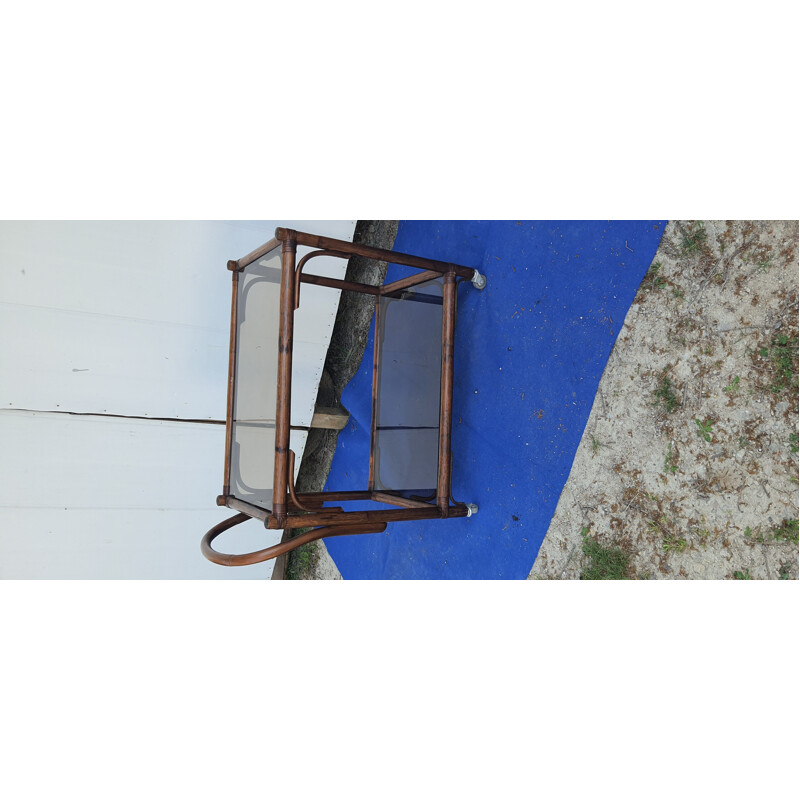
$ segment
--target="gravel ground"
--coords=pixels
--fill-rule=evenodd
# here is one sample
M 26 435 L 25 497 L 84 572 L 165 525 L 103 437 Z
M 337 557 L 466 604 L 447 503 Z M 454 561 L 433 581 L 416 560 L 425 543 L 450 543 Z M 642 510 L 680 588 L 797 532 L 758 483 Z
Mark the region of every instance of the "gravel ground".
M 797 337 L 798 333 L 798 222 L 693 222 L 670 222 L 651 267 L 638 292 L 610 358 L 569 477 L 530 578 L 575 579 L 592 567 L 591 540 L 619 555 L 619 571 L 629 578 L 798 579 L 798 453 Z

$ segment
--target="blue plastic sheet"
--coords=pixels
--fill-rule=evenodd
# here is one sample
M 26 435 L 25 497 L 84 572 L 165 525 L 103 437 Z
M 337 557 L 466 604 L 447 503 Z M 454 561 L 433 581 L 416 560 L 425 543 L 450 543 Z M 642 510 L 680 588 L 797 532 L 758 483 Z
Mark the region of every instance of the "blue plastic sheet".
M 460 502 L 475 502 L 481 511 L 471 518 L 392 523 L 384 533 L 326 539 L 327 548 L 345 579 L 524 579 L 529 573 L 558 502 L 586 424 L 601 376 L 627 311 L 658 247 L 667 221 L 492 221 L 405 221 L 400 224 L 395 250 L 475 267 L 487 276 L 487 289 L 478 292 L 468 283 L 459 285 L 455 362 L 453 439 L 453 496 Z M 363 363 L 341 398 L 351 415 L 351 422 L 340 435 L 326 490 L 365 489 L 368 481 L 372 330 Z M 409 274 L 409 269 L 390 264 L 387 282 Z M 347 508 L 378 508 L 373 504 Z

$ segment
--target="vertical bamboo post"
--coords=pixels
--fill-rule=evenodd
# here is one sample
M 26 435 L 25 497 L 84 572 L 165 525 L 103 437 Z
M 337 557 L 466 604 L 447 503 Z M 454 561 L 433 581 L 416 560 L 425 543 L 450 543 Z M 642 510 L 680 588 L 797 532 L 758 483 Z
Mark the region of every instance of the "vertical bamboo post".
M 454 370 L 455 305 L 456 299 L 456 275 L 452 272 L 445 275 L 443 293 L 442 349 L 438 466 L 437 505 L 444 516 L 448 515 L 449 503 L 451 462 L 450 458 Z
M 288 488 L 289 446 L 290 429 L 294 304 L 294 290 L 295 266 L 297 243 L 295 237 L 291 236 L 282 241 L 282 266 L 280 290 L 279 341 L 276 413 L 275 451 L 275 469 L 273 489 L 273 514 L 282 524 L 287 512 L 286 496 Z

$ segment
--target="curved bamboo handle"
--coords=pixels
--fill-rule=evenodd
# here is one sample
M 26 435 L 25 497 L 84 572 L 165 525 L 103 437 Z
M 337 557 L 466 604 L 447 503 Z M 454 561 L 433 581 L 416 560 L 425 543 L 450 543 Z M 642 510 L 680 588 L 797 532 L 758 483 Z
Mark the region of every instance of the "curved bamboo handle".
M 341 535 L 374 533 L 385 532 L 386 523 L 377 524 L 371 523 L 331 525 L 317 528 L 286 541 L 258 551 L 237 555 L 220 553 L 212 548 L 211 543 L 223 532 L 251 518 L 246 513 L 240 513 L 219 523 L 206 533 L 201 542 L 201 553 L 211 562 L 224 566 L 243 566 L 263 562 L 277 557 L 308 543 L 322 538 Z

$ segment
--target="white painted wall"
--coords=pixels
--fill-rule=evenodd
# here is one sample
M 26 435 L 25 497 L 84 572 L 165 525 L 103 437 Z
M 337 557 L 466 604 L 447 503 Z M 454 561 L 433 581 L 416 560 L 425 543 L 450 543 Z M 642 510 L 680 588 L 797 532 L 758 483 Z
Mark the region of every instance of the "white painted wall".
M 273 563 L 235 569 L 210 564 L 200 555 L 199 540 L 206 530 L 232 512 L 214 506 L 222 484 L 225 426 L 176 421 L 225 419 L 231 276 L 224 265 L 270 239 L 277 224 L 351 240 L 356 222 L 270 221 L 258 222 L 0 222 L 0 578 L 266 578 Z M 338 303 L 338 292 L 305 285 L 296 325 L 305 332 L 294 362 L 292 415 L 295 424 L 309 425 Z M 255 521 L 237 527 L 218 541 L 235 553 L 262 548 L 280 538 Z M 345 260 L 317 258 L 312 263 L 314 273 L 342 277 L 346 266 Z M 171 418 L 175 421 L 109 419 L 105 414 Z M 306 439 L 301 434 L 293 446 L 300 455 Z

